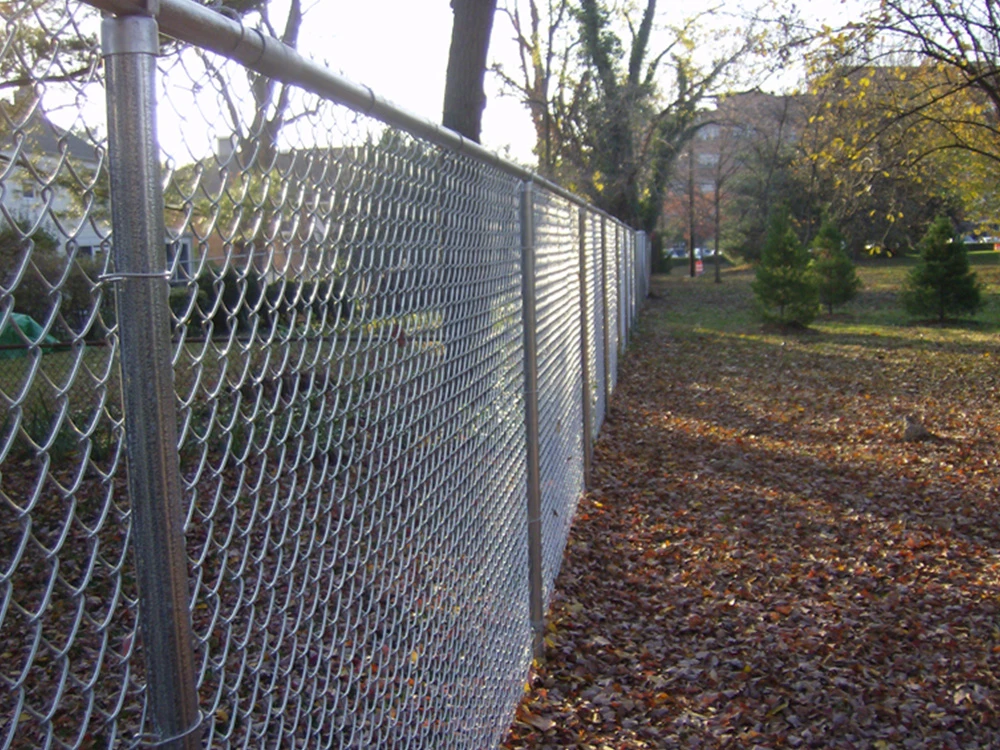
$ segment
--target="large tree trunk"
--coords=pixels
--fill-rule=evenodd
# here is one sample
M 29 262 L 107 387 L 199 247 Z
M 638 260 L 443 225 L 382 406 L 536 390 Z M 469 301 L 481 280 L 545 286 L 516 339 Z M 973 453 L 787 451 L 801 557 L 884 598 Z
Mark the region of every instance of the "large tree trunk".
M 478 143 L 480 139 L 482 113 L 485 106 L 484 80 L 487 55 L 496 4 L 496 0 L 452 0 L 454 19 L 447 72 L 442 122 L 444 126 Z

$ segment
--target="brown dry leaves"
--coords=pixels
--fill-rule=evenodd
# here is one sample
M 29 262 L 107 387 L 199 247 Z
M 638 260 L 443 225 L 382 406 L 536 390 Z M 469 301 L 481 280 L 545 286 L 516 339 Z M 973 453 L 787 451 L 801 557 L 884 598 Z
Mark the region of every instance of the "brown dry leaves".
M 669 325 L 671 306 L 690 303 L 676 279 L 652 305 L 622 372 L 620 387 L 596 452 L 592 490 L 581 503 L 551 609 L 545 663 L 538 668 L 504 748 L 963 748 L 1000 746 L 1000 479 L 998 385 L 999 343 L 994 339 L 904 328 L 896 338 L 861 332 L 780 337 L 753 332 L 726 334 Z M 940 439 L 915 443 L 902 441 L 903 415 L 914 412 Z

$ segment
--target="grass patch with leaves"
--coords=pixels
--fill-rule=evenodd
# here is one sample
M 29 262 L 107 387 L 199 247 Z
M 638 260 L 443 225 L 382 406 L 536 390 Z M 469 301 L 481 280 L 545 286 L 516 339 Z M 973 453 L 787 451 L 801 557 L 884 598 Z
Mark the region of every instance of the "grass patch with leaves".
M 751 313 L 750 271 L 730 271 L 721 285 L 675 276 L 658 279 L 629 351 L 595 454 L 591 489 L 581 501 L 549 616 L 544 663 L 538 666 L 504 748 L 728 748 L 955 748 L 1000 746 L 1000 463 L 1000 393 L 997 281 L 993 268 L 978 267 L 988 303 L 975 321 L 950 326 L 917 325 L 896 316 L 895 299 L 906 265 L 863 265 L 861 296 L 838 316 L 819 316 L 807 334 L 766 331 Z M 904 440 L 904 416 L 915 415 L 933 435 L 921 441 Z

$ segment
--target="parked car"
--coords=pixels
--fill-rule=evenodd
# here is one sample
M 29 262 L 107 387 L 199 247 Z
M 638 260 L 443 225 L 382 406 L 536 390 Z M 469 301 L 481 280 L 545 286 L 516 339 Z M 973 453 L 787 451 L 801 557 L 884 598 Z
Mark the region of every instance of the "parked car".
M 696 247 L 694 250 L 694 257 L 699 259 L 712 257 L 712 251 L 704 247 Z M 676 247 L 670 251 L 670 255 L 674 257 L 683 259 L 688 257 L 688 249 L 685 247 Z
M 685 259 L 689 257 L 689 249 L 685 246 L 679 246 L 671 249 L 671 255 L 676 258 Z M 712 255 L 712 251 L 705 248 L 695 248 L 695 258 L 700 259 Z

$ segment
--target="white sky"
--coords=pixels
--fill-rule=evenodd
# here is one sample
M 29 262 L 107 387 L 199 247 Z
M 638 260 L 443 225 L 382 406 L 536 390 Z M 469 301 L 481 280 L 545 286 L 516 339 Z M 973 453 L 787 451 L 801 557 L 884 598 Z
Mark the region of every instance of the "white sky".
M 306 13 L 299 45 L 300 53 L 323 63 L 350 80 L 367 85 L 380 96 L 413 113 L 435 122 L 440 122 L 449 45 L 453 18 L 449 0 L 305 0 Z M 482 140 L 486 147 L 527 164 L 535 162 L 531 151 L 534 135 L 528 112 L 516 98 L 500 96 L 496 77 L 487 73 L 487 104 L 484 114 Z M 498 10 L 495 18 L 488 63 L 499 61 L 514 74 L 517 64 L 517 49 L 508 17 Z M 707 7 L 738 8 L 741 0 L 659 0 L 657 23 L 661 26 Z M 803 0 L 802 13 L 811 20 L 825 17 L 841 22 L 867 0 Z M 171 118 L 162 105 L 160 136 L 167 147 L 182 135 L 176 127 L 163 121 Z M 281 0 L 272 0 L 272 19 L 279 28 L 283 20 Z M 88 102 L 96 111 L 103 108 L 103 101 Z M 756 0 L 743 0 L 751 5 Z
M 306 12 L 298 47 L 302 55 L 322 63 L 351 81 L 369 86 L 379 96 L 412 113 L 437 123 L 441 120 L 445 78 L 453 16 L 448 0 L 303 0 Z M 494 76 L 487 75 L 488 104 L 484 114 L 482 141 L 487 148 L 532 165 L 533 130 L 527 110 L 513 97 L 499 97 Z M 66 128 L 78 127 L 80 118 L 101 132 L 105 129 L 105 102 L 97 91 L 80 99 L 74 92 L 52 87 L 45 104 L 54 123 Z M 190 105 L 184 91 L 174 91 L 170 101 L 158 102 L 159 138 L 166 152 L 184 161 L 189 147 L 200 150 L 200 138 L 178 119 L 178 110 Z M 488 62 L 517 55 L 508 21 L 498 12 Z M 283 0 L 273 0 L 271 18 L 280 34 L 284 20 Z M 97 17 L 86 31 L 98 35 Z M 205 127 L 201 122 L 194 129 Z
M 308 10 L 299 47 L 302 53 L 326 64 L 349 79 L 369 86 L 380 96 L 415 114 L 436 122 L 441 120 L 445 78 L 453 18 L 449 0 L 319 0 Z M 527 111 L 513 98 L 496 96 L 496 87 L 488 75 L 488 103 L 484 114 L 482 139 L 485 146 L 499 152 L 510 145 L 512 156 L 523 161 L 532 161 L 533 130 Z M 511 61 L 516 54 L 512 31 L 506 18 L 497 12 L 490 48 L 490 58 Z
M 306 1 L 307 12 L 299 51 L 325 63 L 333 70 L 354 81 L 370 86 L 377 94 L 407 110 L 440 123 L 447 61 L 453 19 L 449 0 L 314 0 L 312 6 Z M 532 163 L 533 128 L 527 111 L 514 97 L 500 97 L 495 75 L 487 74 L 487 106 L 484 113 L 482 138 L 484 146 L 501 153 L 510 146 L 509 156 L 526 163 Z M 508 17 L 498 10 L 494 23 L 489 62 L 500 61 L 513 73 L 517 63 L 517 49 Z M 798 7 L 809 22 L 826 17 L 835 24 L 854 14 L 865 0 L 801 0 Z M 737 8 L 741 0 L 660 0 L 657 23 L 663 25 L 710 7 Z

